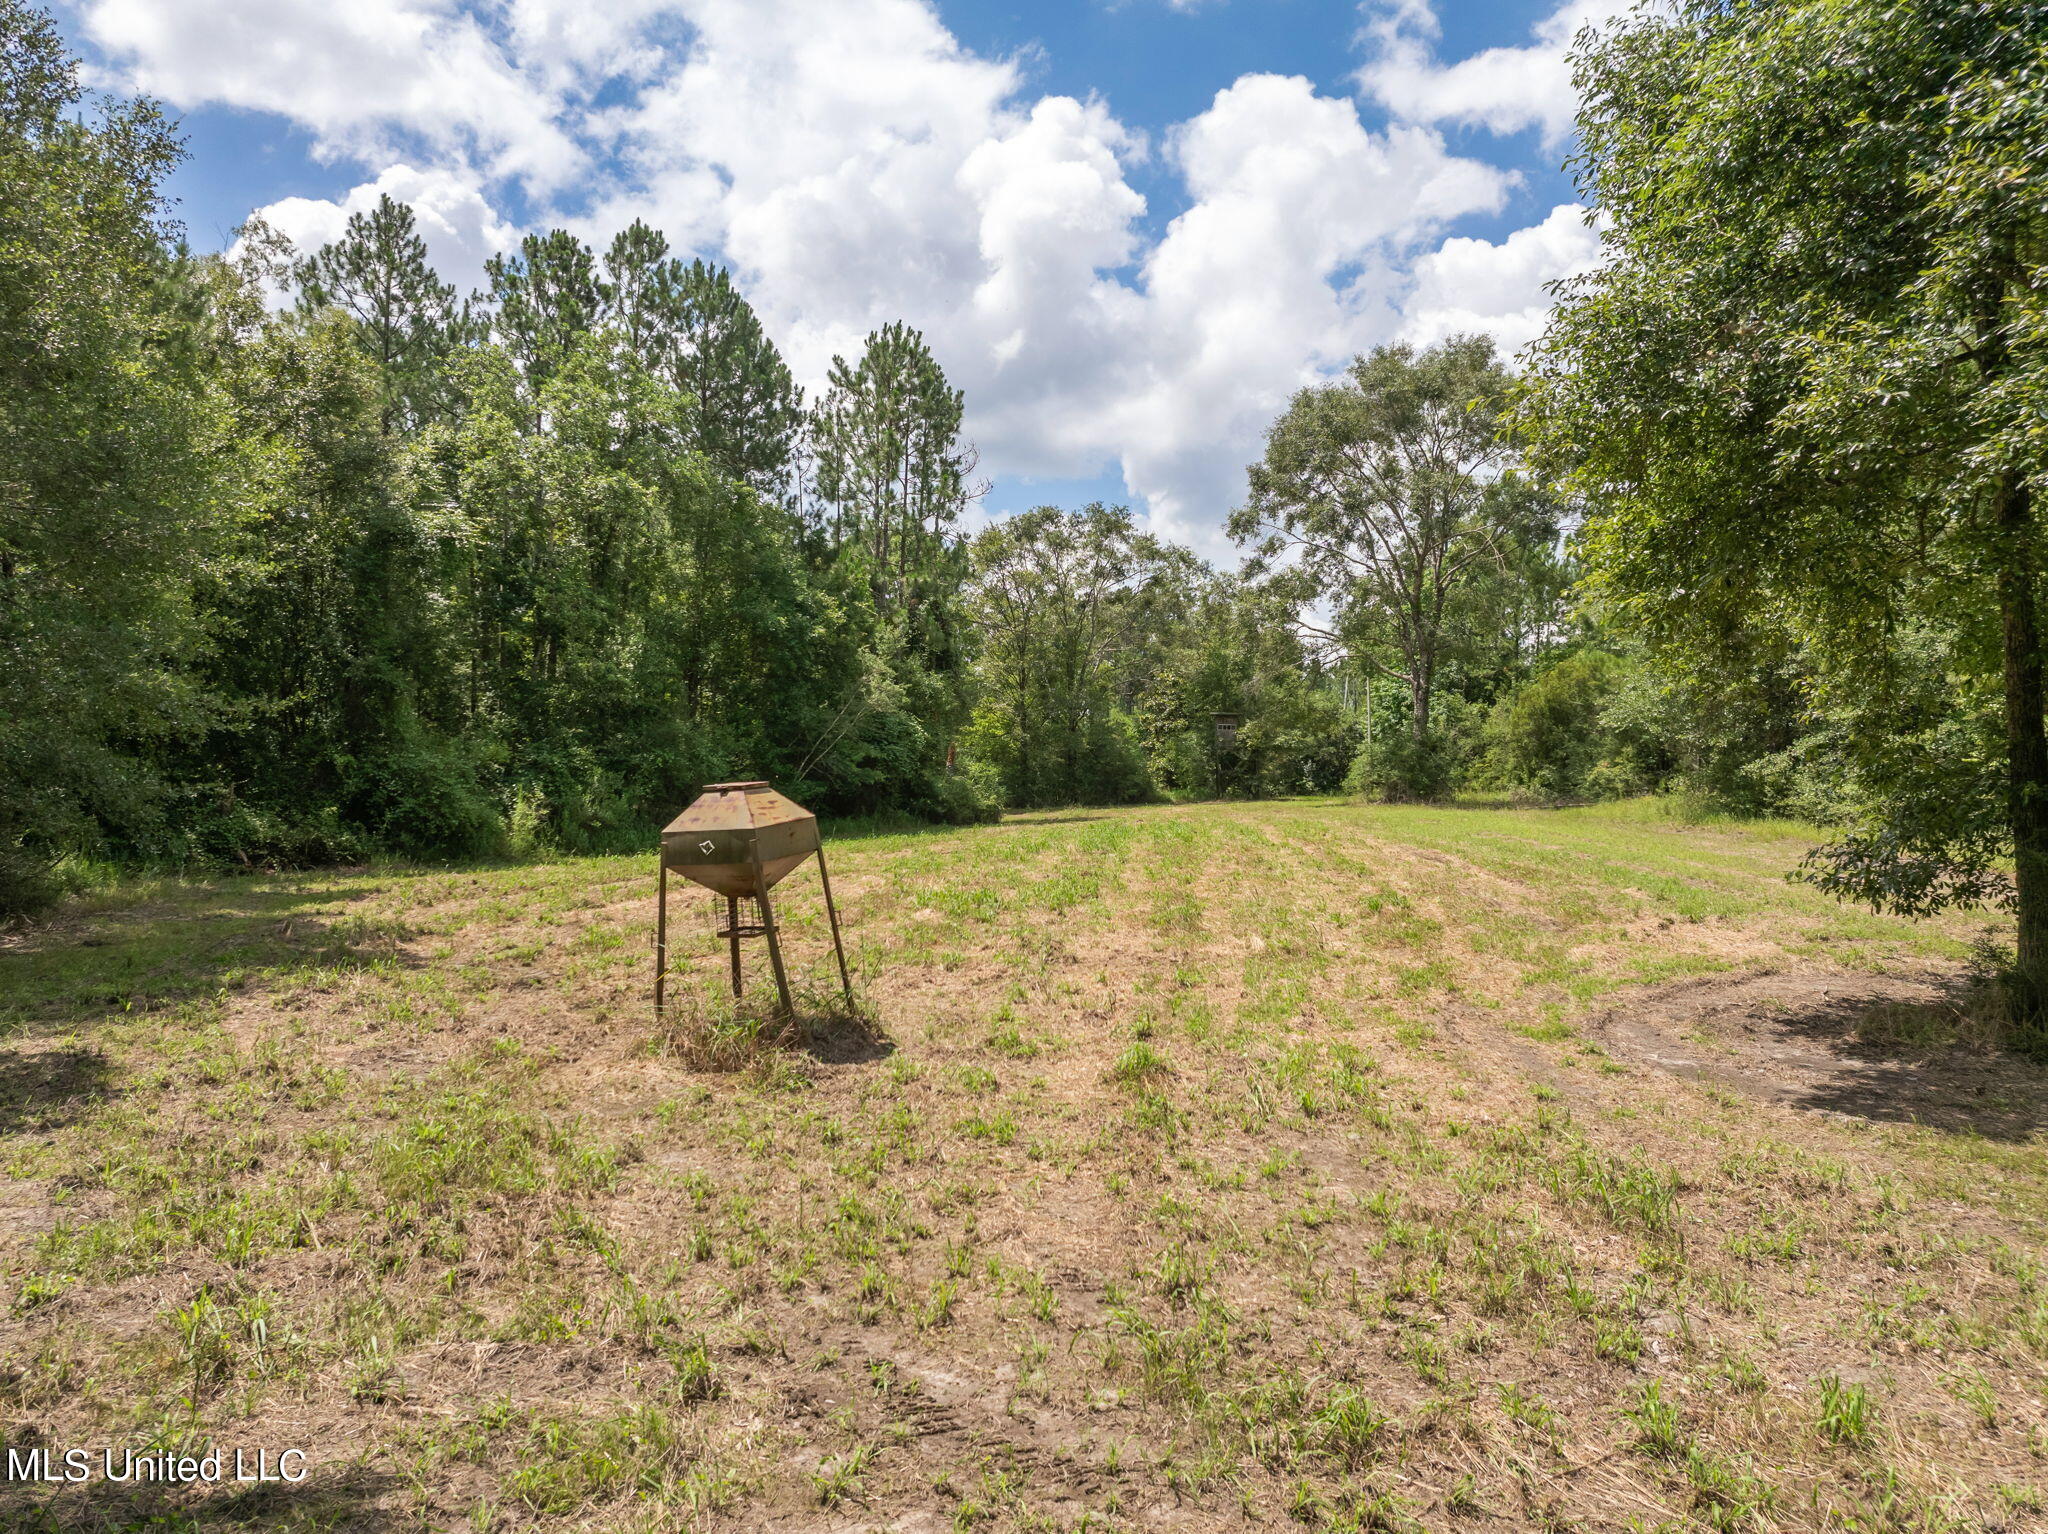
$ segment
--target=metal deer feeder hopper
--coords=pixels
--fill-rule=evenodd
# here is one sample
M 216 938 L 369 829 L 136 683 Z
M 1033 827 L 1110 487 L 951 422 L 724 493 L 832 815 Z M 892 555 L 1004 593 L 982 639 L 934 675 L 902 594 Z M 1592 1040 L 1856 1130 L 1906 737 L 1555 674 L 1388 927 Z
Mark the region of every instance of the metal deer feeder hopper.
M 770 890 L 809 857 L 816 854 L 839 972 L 849 1006 L 852 999 L 822 842 L 815 817 L 762 780 L 709 785 L 661 834 L 656 952 L 655 1009 L 663 1013 L 667 972 L 667 875 L 672 871 L 726 899 L 717 934 L 729 942 L 733 995 L 742 994 L 741 938 L 765 936 L 783 1012 L 791 1012 L 791 1000 Z M 743 921 L 742 901 L 751 907 Z

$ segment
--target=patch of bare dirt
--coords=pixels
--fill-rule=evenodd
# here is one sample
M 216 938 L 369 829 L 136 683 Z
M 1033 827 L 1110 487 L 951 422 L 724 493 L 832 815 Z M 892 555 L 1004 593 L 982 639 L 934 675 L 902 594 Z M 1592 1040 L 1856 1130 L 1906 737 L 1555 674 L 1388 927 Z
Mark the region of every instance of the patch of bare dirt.
M 1593 1019 L 1584 1030 L 1620 1059 L 1762 1101 L 1877 1121 L 1913 1123 L 2020 1143 L 2048 1132 L 2048 1071 L 2001 1050 L 1944 1042 L 1910 1042 L 1899 1038 L 1899 1019 L 1924 1018 L 1935 1033 L 1944 1017 L 1965 1012 L 1971 981 L 1961 973 L 1867 974 L 1767 971 L 1682 981 L 1637 993 Z

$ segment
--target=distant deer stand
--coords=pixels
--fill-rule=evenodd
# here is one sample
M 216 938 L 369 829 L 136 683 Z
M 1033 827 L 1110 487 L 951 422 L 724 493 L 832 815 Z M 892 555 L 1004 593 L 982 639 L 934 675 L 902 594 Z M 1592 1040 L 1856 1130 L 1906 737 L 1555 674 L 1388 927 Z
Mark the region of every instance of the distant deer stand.
M 661 834 L 656 950 L 655 1007 L 657 1017 L 663 1015 L 668 972 L 667 935 L 668 876 L 671 870 L 725 898 L 725 906 L 713 930 L 729 944 L 732 990 L 736 997 L 743 993 L 740 941 L 745 937 L 765 936 L 783 1014 L 793 1010 L 770 890 L 812 854 L 816 854 L 835 954 L 847 1003 L 853 1002 L 823 845 L 814 815 L 759 781 L 709 785 Z

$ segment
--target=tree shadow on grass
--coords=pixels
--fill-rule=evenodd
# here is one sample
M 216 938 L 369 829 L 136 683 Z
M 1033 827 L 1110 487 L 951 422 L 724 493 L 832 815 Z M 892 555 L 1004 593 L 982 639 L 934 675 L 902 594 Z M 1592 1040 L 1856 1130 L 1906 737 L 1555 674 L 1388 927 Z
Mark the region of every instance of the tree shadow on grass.
M 2048 1069 L 1999 1047 L 1997 1002 L 1972 977 L 1852 976 L 1836 972 L 1763 972 L 1672 982 L 1617 1005 L 1591 1025 L 1601 1043 L 1647 1067 L 1756 1099 L 1872 1121 L 1919 1125 L 1960 1136 L 2024 1145 L 2048 1130 Z
M 0 1527 L 17 1534 L 221 1534 L 285 1527 L 330 1530 L 343 1534 L 376 1534 L 418 1527 L 416 1520 L 384 1504 L 398 1484 L 396 1476 L 358 1466 L 347 1466 L 328 1474 L 316 1471 L 300 1483 L 272 1482 L 257 1485 L 186 1488 L 167 1486 L 129 1487 L 96 1480 L 52 1491 L 30 1485 L 0 1483 Z M 99 1446 L 93 1445 L 91 1464 L 96 1477 L 100 1468 Z
M 345 971 L 413 962 L 403 949 L 415 930 L 400 921 L 334 910 L 381 893 L 381 882 L 337 886 L 331 875 L 274 881 L 222 880 L 184 888 L 113 911 L 70 915 L 8 935 L 0 944 L 0 1036 L 70 1027 L 103 1019 L 110 1013 L 145 1011 L 216 993 L 259 976 L 280 977 L 320 970 Z
M 112 1088 L 112 1069 L 100 1050 L 64 1045 L 38 1051 L 0 1050 L 0 1137 L 48 1131 L 67 1124 L 101 1102 Z
M 1848 996 L 1803 1004 L 1773 1019 L 1784 1038 L 1825 1050 L 1834 1064 L 1794 1086 L 1789 1098 L 1796 1106 L 1851 1115 L 1865 1120 L 1919 1124 L 1950 1133 L 2022 1144 L 2048 1131 L 2048 1068 L 1996 1046 L 1992 1026 L 1983 1018 L 1981 993 L 1969 979 L 1958 979 L 1933 997 L 1906 1000 Z

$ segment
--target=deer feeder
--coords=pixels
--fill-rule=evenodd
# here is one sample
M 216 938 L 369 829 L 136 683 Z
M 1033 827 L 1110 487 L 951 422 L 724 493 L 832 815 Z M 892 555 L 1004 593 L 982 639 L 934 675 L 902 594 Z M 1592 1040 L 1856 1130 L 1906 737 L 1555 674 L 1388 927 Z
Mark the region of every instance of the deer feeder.
M 793 1009 L 770 890 L 810 856 L 816 854 L 837 964 L 849 1006 L 852 999 L 823 847 L 815 816 L 762 781 L 710 784 L 661 834 L 656 947 L 655 1010 L 663 1013 L 667 973 L 667 875 L 672 871 L 724 898 L 725 907 L 715 931 L 729 943 L 733 995 L 742 995 L 741 938 L 765 936 L 783 1012 Z M 743 920 L 742 900 L 753 908 Z

